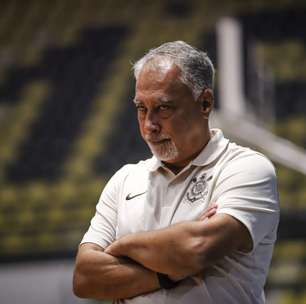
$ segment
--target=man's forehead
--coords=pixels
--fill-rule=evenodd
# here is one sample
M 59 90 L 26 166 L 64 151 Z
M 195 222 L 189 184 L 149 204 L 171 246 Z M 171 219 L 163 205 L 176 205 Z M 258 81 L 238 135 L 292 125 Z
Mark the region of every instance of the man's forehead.
M 161 56 L 157 56 L 147 61 L 143 66 L 142 71 L 159 71 L 162 75 L 162 73 L 166 73 L 174 67 L 176 66 L 173 61 L 169 57 Z
M 176 65 L 172 64 L 168 66 L 164 66 L 160 69 L 159 66 L 149 66 L 147 65 L 143 67 L 136 82 L 136 90 L 157 89 L 163 87 L 171 86 L 176 83 L 181 83 L 180 74 L 181 76 L 181 71 Z

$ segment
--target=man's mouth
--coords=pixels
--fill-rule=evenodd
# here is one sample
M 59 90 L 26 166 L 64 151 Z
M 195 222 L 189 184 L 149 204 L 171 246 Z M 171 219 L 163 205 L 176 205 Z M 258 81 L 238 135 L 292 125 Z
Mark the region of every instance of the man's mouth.
M 164 139 L 153 139 L 155 140 L 148 139 L 148 142 L 155 145 L 162 144 L 168 141 L 170 141 L 170 139 L 166 138 Z

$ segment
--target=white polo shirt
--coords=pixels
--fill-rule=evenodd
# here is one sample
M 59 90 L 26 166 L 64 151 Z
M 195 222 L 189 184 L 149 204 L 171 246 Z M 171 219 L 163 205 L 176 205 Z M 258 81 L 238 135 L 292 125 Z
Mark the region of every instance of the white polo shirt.
M 250 149 L 235 144 L 224 138 L 221 130 L 212 129 L 213 136 L 201 153 L 186 167 L 176 176 L 154 157 L 136 164 L 130 164 L 123 167 L 111 178 L 102 193 L 89 229 L 81 243 L 90 242 L 95 243 L 105 248 L 115 240 L 125 235 L 141 231 L 148 231 L 162 228 L 178 222 L 197 219 L 204 210 L 212 203 L 218 203 L 217 213 L 226 213 L 237 219 L 245 225 L 249 231 L 253 241 L 253 250 L 249 253 L 236 252 L 224 258 L 206 272 L 203 279 L 188 278 L 181 282 L 176 288 L 168 290 L 164 289 L 131 299 L 119 301 L 120 303 L 147 304 L 171 303 L 189 304 L 228 303 L 257 304 L 266 302 L 263 289 L 271 260 L 279 219 L 279 207 L 275 171 L 273 165 L 265 156 Z

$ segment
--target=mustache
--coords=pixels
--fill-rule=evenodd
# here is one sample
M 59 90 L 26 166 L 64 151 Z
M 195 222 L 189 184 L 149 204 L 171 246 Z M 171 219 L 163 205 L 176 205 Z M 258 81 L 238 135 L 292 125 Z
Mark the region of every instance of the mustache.
M 151 135 L 146 135 L 145 138 L 146 141 L 153 142 L 159 142 L 165 140 L 170 140 L 170 138 L 168 136 L 164 135 L 153 136 Z

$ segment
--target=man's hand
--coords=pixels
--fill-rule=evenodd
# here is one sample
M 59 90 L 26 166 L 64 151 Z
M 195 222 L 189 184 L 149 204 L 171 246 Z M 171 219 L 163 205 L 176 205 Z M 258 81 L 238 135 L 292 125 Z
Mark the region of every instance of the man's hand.
M 208 208 L 200 215 L 199 220 L 204 221 L 208 220 L 210 218 L 214 215 L 215 215 L 215 214 L 217 210 L 217 206 L 218 208 L 217 204 L 214 203 Z
M 208 221 L 211 217 L 215 215 L 217 211 L 217 204 L 214 203 L 202 213 L 198 219 L 200 221 Z M 173 275 L 168 277 L 174 281 L 179 281 L 185 278 L 185 275 Z M 202 275 L 202 271 L 198 274 L 201 275 Z

